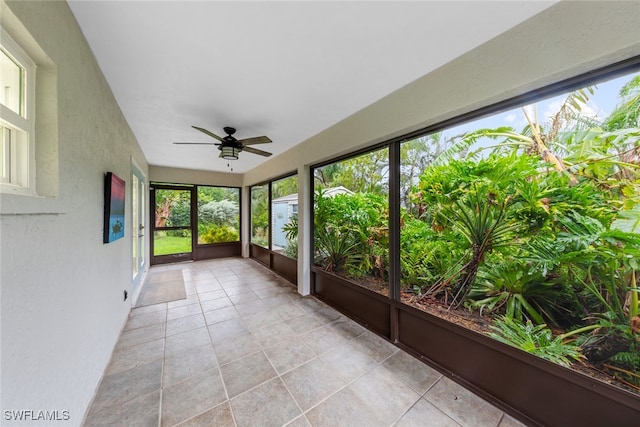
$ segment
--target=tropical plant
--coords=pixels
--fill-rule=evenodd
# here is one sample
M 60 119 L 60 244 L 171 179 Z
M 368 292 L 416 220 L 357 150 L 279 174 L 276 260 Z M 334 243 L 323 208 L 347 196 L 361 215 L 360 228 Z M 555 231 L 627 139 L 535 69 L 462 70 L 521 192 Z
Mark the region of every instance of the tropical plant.
M 522 323 L 512 318 L 506 317 L 498 317 L 495 320 L 489 335 L 497 340 L 565 367 L 569 367 L 573 361 L 580 361 L 583 357 L 580 351 L 580 347 L 565 337 L 561 336 L 554 336 L 552 332 L 545 324 L 535 325 L 530 321 Z
M 490 264 L 478 272 L 478 278 L 469 295 L 470 300 L 468 304 L 470 308 L 479 309 L 481 313 L 503 313 L 505 318 L 514 319 L 520 322 L 527 320 L 539 324 L 545 323 L 545 320 L 557 324 L 552 311 L 559 309 L 558 305 L 563 302 L 565 290 L 561 284 L 551 281 L 539 272 L 530 272 L 530 267 L 519 260 L 509 259 L 510 260 Z
M 374 274 L 384 274 L 386 267 L 388 255 L 388 220 L 387 203 L 384 197 L 379 195 L 370 193 L 338 194 L 332 197 L 328 197 L 319 189 L 314 198 L 315 207 L 314 212 L 316 262 L 328 269 L 334 271 L 340 271 L 352 277 L 358 277 Z
M 332 228 L 321 228 L 316 230 L 315 235 L 316 263 L 319 263 L 327 271 L 338 272 L 342 272 L 353 266 L 359 259 L 359 243 L 354 234 L 348 230 L 343 230 Z

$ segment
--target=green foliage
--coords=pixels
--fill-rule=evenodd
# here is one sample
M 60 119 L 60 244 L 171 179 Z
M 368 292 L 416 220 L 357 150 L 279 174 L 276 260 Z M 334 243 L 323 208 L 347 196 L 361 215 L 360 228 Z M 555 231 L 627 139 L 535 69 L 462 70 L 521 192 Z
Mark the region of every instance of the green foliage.
M 557 324 L 553 313 L 560 309 L 559 305 L 566 301 L 566 290 L 562 284 L 553 281 L 536 271 L 531 272 L 528 265 L 517 259 L 508 256 L 505 260 L 488 263 L 478 274 L 478 279 L 469 295 L 468 307 L 487 313 L 502 313 L 505 318 L 514 319 L 520 322 L 527 320 L 539 324 L 545 323 L 545 320 Z
M 401 283 L 405 289 L 416 294 L 416 302 L 428 296 L 453 305 L 463 303 L 468 308 L 498 318 L 493 335 L 533 353 L 566 366 L 585 355 L 617 363 L 638 348 L 629 321 L 640 312 L 638 293 L 640 258 L 640 78 L 637 74 L 623 88 L 617 109 L 604 121 L 584 113 L 596 87 L 583 88 L 568 94 L 547 123 L 540 123 L 530 107 L 521 109 L 527 124 L 521 131 L 509 126 L 480 129 L 450 138 L 437 133 L 401 143 L 400 189 L 401 225 L 400 247 Z M 323 267 L 354 278 L 369 275 L 385 276 L 388 262 L 387 153 L 386 149 L 314 169 L 318 189 L 344 185 L 356 194 L 326 197 L 320 192 L 315 197 L 315 261 Z M 545 324 L 570 331 L 555 337 Z M 289 239 L 297 237 L 297 226 L 286 228 Z M 638 366 L 630 363 L 625 366 L 637 372 Z
M 522 323 L 512 318 L 504 317 L 498 317 L 494 322 L 490 336 L 502 342 L 560 365 L 568 367 L 572 362 L 581 360 L 583 356 L 580 352 L 580 347 L 560 336 L 553 336 L 552 332 L 544 324 L 536 325 L 529 321 Z
M 268 246 L 269 215 L 268 196 L 268 186 L 264 185 L 262 186 L 255 186 L 251 188 L 251 241 L 264 247 Z
M 214 243 L 235 242 L 239 240 L 239 235 L 238 231 L 234 228 L 229 226 L 211 226 L 206 233 L 200 235 L 200 239 L 201 239 L 203 243 Z
M 284 249 L 282 251 L 283 254 L 291 258 L 297 259 L 298 255 L 298 244 L 297 240 L 288 240 L 288 242 Z
M 198 213 L 199 222 L 206 224 L 213 224 L 218 226 L 229 225 L 233 225 L 237 226 L 239 219 L 239 208 L 238 203 L 227 199 L 224 199 L 219 201 L 211 201 L 200 206 Z
M 343 186 L 351 191 L 358 193 L 369 193 L 382 195 L 388 192 L 388 149 L 385 148 L 367 153 L 322 167 L 315 169 L 315 177 L 318 182 L 320 188 L 327 188 Z
M 347 271 L 350 276 L 357 277 L 374 273 L 377 268 L 377 274 L 384 274 L 384 269 L 387 263 L 388 253 L 388 209 L 386 199 L 382 196 L 370 193 L 338 194 L 332 197 L 326 197 L 320 189 L 314 198 L 315 208 L 314 212 L 315 230 L 315 262 L 331 271 Z

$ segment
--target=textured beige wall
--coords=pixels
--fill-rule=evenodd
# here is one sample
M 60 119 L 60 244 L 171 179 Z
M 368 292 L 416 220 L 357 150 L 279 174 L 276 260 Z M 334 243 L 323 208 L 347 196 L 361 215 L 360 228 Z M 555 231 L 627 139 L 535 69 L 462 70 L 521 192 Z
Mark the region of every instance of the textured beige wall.
M 127 182 L 127 196 L 131 194 L 131 165 L 133 160 L 148 174 L 147 163 L 66 3 L 54 1 L 17 1 L 0 4 L 1 25 L 33 55 L 36 61 L 46 64 L 47 75 L 37 83 L 47 86 L 40 101 L 55 112 L 37 126 L 38 137 L 58 146 L 46 145 L 39 153 L 39 161 L 54 165 L 49 170 L 51 182 L 38 183 L 47 197 L 1 195 L 0 216 L 0 361 L 0 425 L 13 425 L 5 417 L 4 410 L 68 410 L 71 418 L 55 425 L 80 425 L 130 308 L 131 300 L 123 301 L 123 290 L 130 290 L 132 273 L 131 250 L 131 234 L 127 226 L 124 238 L 110 244 L 102 244 L 104 173 L 113 171 Z M 131 216 L 128 211 L 124 224 L 130 225 Z M 33 425 L 25 421 L 13 424 L 23 426 Z

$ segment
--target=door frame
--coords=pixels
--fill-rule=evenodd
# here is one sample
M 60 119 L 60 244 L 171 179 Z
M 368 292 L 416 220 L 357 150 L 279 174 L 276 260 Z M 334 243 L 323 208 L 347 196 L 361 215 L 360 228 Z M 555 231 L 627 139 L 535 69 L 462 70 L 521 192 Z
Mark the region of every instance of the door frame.
M 131 185 L 131 204 L 132 244 L 131 248 L 132 270 L 132 278 L 130 290 L 132 299 L 132 303 L 135 303 L 144 277 L 146 273 L 147 263 L 146 247 L 144 241 L 147 218 L 146 213 L 147 206 L 146 177 L 139 167 L 132 160 Z M 134 191 L 138 198 L 134 201 Z M 137 250 L 134 259 L 134 246 Z M 134 187 L 137 180 L 137 185 L 134 189 Z
M 150 183 L 150 206 L 149 213 L 151 232 L 149 237 L 150 247 L 150 255 L 151 265 L 190 261 L 195 260 L 195 252 L 197 241 L 197 233 L 194 232 L 194 225 L 197 220 L 197 213 L 194 209 L 196 198 L 196 187 L 191 185 L 167 184 Z M 190 191 L 190 226 L 170 227 L 166 227 L 156 228 L 155 223 L 155 214 L 156 192 L 157 189 L 169 190 Z M 154 256 L 154 241 L 155 232 L 159 230 L 182 230 L 188 228 L 191 232 L 191 251 L 187 253 L 183 253 Z

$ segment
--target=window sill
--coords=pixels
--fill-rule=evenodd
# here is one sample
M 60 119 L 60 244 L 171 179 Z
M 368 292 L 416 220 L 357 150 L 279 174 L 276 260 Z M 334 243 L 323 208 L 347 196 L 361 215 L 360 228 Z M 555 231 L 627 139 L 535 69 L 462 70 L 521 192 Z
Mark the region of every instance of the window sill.
M 61 201 L 57 198 L 46 197 L 34 195 L 0 193 L 0 216 L 29 215 L 57 215 L 67 213 L 62 211 L 61 206 Z

